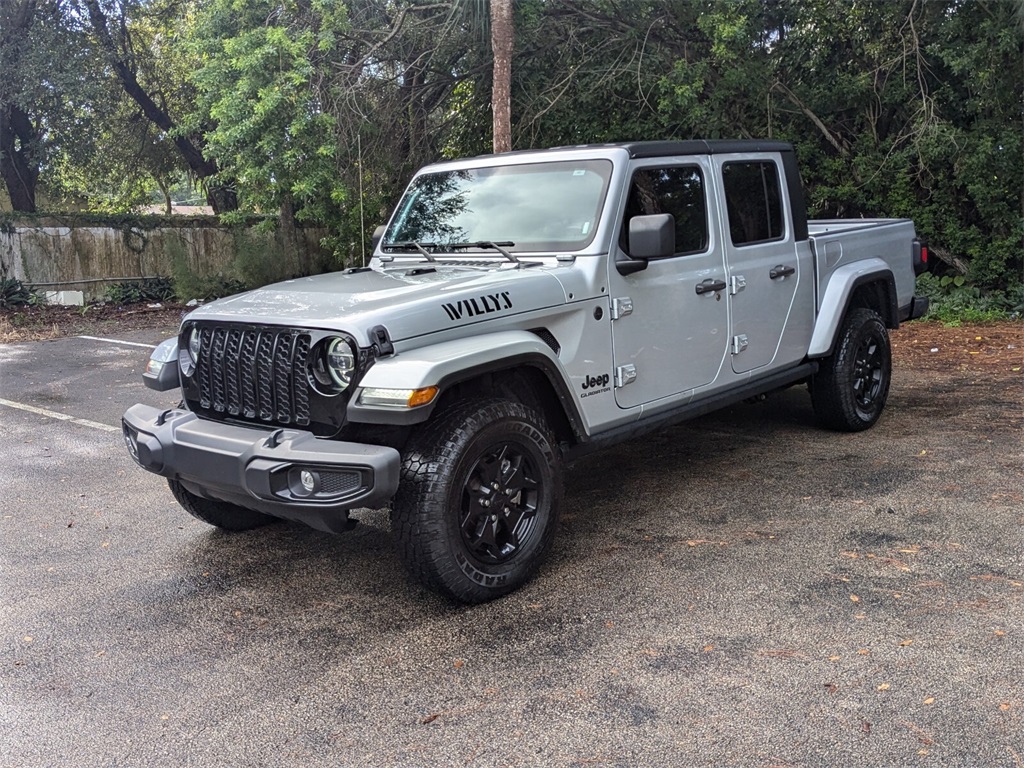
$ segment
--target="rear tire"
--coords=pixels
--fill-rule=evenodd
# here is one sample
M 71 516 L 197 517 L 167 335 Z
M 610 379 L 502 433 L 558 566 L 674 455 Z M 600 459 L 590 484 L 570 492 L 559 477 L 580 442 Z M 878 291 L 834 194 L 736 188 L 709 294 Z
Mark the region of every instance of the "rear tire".
M 840 431 L 855 432 L 870 428 L 879 418 L 886 402 L 891 380 L 891 350 L 888 333 L 883 320 L 877 312 L 863 307 L 851 311 L 844 320 L 833 354 L 821 361 L 821 367 L 812 380 L 810 389 L 814 411 L 823 426 Z
M 458 401 L 412 436 L 404 453 L 401 483 L 391 509 L 392 534 L 401 558 L 412 577 L 428 588 L 464 603 L 481 603 L 511 592 L 532 577 L 551 548 L 562 500 L 562 464 L 555 440 L 541 415 L 519 402 L 497 399 Z
M 243 507 L 225 502 L 204 498 L 190 492 L 177 480 L 169 479 L 168 484 L 173 495 L 182 508 L 197 519 L 223 530 L 234 532 L 248 530 L 275 522 L 275 518 Z

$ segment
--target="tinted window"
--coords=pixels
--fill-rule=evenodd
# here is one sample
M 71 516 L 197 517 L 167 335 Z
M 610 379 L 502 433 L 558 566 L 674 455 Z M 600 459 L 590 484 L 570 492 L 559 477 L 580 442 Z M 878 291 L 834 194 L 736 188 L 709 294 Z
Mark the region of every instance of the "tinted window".
M 636 171 L 633 176 L 626 208 L 620 245 L 628 254 L 628 221 L 634 216 L 667 213 L 672 214 L 675 220 L 675 252 L 679 255 L 704 251 L 708 245 L 708 229 L 703 177 L 699 168 L 695 166 L 648 168 Z
M 779 177 L 776 165 L 771 162 L 738 162 L 725 164 L 723 171 L 724 185 L 731 238 L 735 246 L 781 239 L 784 235 Z

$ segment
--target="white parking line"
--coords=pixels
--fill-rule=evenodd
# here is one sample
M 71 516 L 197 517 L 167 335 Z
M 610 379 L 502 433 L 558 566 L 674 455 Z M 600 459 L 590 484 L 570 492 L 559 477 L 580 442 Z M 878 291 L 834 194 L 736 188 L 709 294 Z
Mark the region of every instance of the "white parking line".
M 101 423 L 75 417 L 57 412 L 7 400 L 0 398 L 0 406 L 4 406 L 21 410 L 54 419 L 73 423 L 99 430 L 107 432 L 121 432 L 120 428 Z
M 108 338 L 85 335 L 79 335 L 78 338 L 103 342 L 130 346 L 143 347 L 149 349 L 155 349 L 156 345 L 112 339 Z

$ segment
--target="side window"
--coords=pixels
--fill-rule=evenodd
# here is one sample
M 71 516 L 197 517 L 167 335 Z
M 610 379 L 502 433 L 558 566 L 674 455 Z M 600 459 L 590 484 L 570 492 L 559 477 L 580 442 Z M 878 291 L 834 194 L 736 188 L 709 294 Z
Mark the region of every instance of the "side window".
M 766 161 L 726 163 L 722 169 L 731 240 L 735 246 L 739 246 L 782 239 L 784 232 L 779 177 L 777 167 L 773 162 Z
M 631 183 L 620 238 L 620 247 L 628 254 L 628 222 L 633 216 L 666 213 L 672 214 L 675 220 L 675 255 L 684 255 L 705 251 L 708 245 L 708 227 L 703 174 L 698 166 L 678 166 L 665 168 L 647 168 L 635 171 Z

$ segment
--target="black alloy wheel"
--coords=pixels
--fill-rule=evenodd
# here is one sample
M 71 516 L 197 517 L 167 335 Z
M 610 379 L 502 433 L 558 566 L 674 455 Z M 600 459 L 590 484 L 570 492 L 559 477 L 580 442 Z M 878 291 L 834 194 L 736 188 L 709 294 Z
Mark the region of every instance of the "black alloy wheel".
M 882 343 L 877 335 L 873 334 L 864 337 L 859 345 L 855 356 L 853 368 L 853 393 L 857 403 L 863 411 L 870 412 L 882 389 L 883 379 L 885 372 L 885 358 L 882 353 Z
M 540 494 L 538 470 L 528 449 L 516 443 L 504 443 L 491 448 L 475 463 L 464 486 L 460 515 L 462 538 L 467 548 L 481 563 L 500 564 L 514 558 L 535 532 L 537 511 Z

